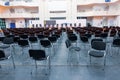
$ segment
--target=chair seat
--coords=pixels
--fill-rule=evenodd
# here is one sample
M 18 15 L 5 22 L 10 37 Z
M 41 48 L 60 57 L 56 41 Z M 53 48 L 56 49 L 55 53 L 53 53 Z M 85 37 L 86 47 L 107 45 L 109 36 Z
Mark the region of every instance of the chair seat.
M 43 45 L 43 47 L 48 48 L 52 47 L 50 46 L 52 45 Z
M 97 51 L 94 50 L 90 51 L 89 50 L 89 55 L 95 57 L 103 57 L 105 52 L 101 51 Z
M 9 54 L 5 54 L 5 57 L 1 57 L 0 60 L 0 61 L 5 60 L 10 58 L 12 56 Z
M 110 45 L 113 47 L 120 47 L 120 45 Z
M 0 44 L 0 48 L 5 49 L 10 47 L 10 45 L 2 44 L 1 46 Z
M 8 57 L 3 57 L 5 58 L 0 58 L 0 61 L 8 59 Z
M 48 59 L 46 58 L 32 58 L 39 61 Z
M 81 51 L 80 50 L 80 48 L 78 47 L 70 47 L 69 50 Z

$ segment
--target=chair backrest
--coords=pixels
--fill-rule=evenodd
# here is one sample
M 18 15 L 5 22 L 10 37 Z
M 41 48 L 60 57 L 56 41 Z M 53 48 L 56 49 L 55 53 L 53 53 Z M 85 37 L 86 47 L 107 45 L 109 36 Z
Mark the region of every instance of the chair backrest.
M 52 36 L 56 36 L 54 37 L 59 38 L 61 36 L 57 34 L 53 34 Z
M 44 50 L 38 50 L 30 49 L 29 52 L 30 57 L 31 57 L 36 60 L 41 60 L 46 58 L 46 54 Z
M 4 58 L 5 56 L 5 55 L 4 51 L 0 50 L 0 58 Z
M 105 33 L 101 33 L 101 37 L 104 38 L 106 38 L 108 35 L 108 33 L 104 32 Z
M 7 37 L 10 37 L 14 38 L 14 35 L 7 35 Z
M 3 41 L 5 37 L 0 37 L 0 41 Z
M 14 37 L 13 40 L 14 38 L 14 42 L 18 42 L 20 39 L 20 37 Z
M 92 42 L 97 41 L 103 41 L 103 39 L 92 39 L 91 42 L 92 45 Z
M 20 38 L 25 39 L 29 38 L 28 37 L 28 35 L 20 35 Z
M 23 46 L 28 46 L 29 45 L 28 40 L 19 40 L 18 43 L 18 45 Z
M 65 43 L 67 48 L 69 48 L 71 46 L 71 42 L 68 40 L 66 40 Z
M 86 42 L 88 42 L 88 37 L 84 36 L 80 36 L 81 41 Z
M 93 41 L 91 44 L 91 46 L 93 49 L 100 50 L 106 50 L 106 43 L 102 41 Z
M 36 36 L 40 39 L 46 38 L 45 37 L 45 36 L 41 34 L 40 34 Z
M 50 37 L 47 38 L 51 41 L 49 42 L 53 42 L 52 43 L 57 41 L 57 38 L 54 36 Z
M 37 37 L 31 36 L 30 38 L 29 36 L 29 41 L 32 42 L 36 42 L 37 41 Z
M 90 33 L 88 33 L 84 35 L 88 38 L 91 38 L 92 34 Z
M 120 46 L 120 39 L 114 39 L 113 41 L 113 45 L 115 45 Z
M 68 39 L 71 41 L 77 41 L 77 36 L 75 35 L 71 35 L 67 37 L 69 38 Z
M 7 37 L 3 39 L 3 43 L 6 44 L 10 44 L 14 43 L 14 41 L 12 37 Z
M 52 46 L 51 45 L 51 44 L 49 40 L 40 40 L 41 45 L 44 47 Z

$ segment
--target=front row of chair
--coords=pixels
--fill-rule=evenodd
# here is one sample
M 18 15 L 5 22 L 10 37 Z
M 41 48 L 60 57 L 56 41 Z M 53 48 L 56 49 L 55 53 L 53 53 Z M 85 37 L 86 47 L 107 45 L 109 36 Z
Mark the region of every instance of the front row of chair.
M 92 57 L 96 57 L 96 58 L 104 58 L 104 67 L 106 65 L 106 43 L 105 42 L 104 43 L 102 39 L 94 39 L 91 41 L 91 49 L 88 52 L 90 58 L 90 64 L 91 64 L 91 59 Z M 71 42 L 69 40 L 67 40 L 65 42 L 66 43 L 66 47 L 69 48 L 69 50 L 71 50 L 74 49 L 74 47 L 71 48 L 70 46 L 71 46 Z M 68 61 L 71 58 L 68 56 Z M 78 50 L 79 48 L 75 48 L 76 49 Z M 69 55 L 69 54 L 68 54 Z
M 104 67 L 106 64 L 106 43 L 102 41 L 93 41 L 91 44 L 91 49 L 88 51 L 90 59 L 90 65 L 91 63 L 91 57 L 102 58 L 104 58 Z
M 35 61 L 35 66 L 37 70 L 37 61 L 42 61 L 47 60 L 48 62 L 48 67 L 50 70 L 50 57 L 48 56 L 46 56 L 46 52 L 43 50 L 38 49 L 40 50 L 33 49 L 31 49 L 27 52 L 29 52 L 29 56 Z M 11 56 L 12 58 L 13 67 L 15 68 L 15 63 L 14 62 L 13 55 L 12 54 L 8 56 L 7 56 L 3 50 L 0 50 L 0 60 L 5 60 L 10 58 Z M 0 65 L 0 67 L 1 67 L 1 66 Z

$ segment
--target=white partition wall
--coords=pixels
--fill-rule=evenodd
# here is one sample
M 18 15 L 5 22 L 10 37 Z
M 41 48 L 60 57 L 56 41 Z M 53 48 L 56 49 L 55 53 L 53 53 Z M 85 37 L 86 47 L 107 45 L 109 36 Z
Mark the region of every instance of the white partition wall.
M 56 24 L 62 25 L 60 24 L 67 24 L 69 28 L 71 23 L 72 25 L 73 27 L 75 22 L 76 23 L 76 27 L 80 26 L 78 25 L 81 24 L 81 28 L 82 27 L 86 26 L 86 19 L 81 19 L 77 20 L 56 20 Z
M 47 20 L 56 20 L 59 25 L 67 23 L 69 27 L 71 23 L 73 26 L 75 22 L 77 26 L 80 24 L 81 24 L 81 27 L 86 26 L 87 23 L 89 23 L 93 26 L 101 27 L 104 26 L 114 26 L 112 25 L 120 26 L 120 22 L 119 18 L 120 14 L 120 1 L 116 0 L 112 0 L 109 2 L 105 2 L 105 0 L 32 0 L 32 2 L 27 2 L 23 1 L 24 3 L 20 5 L 21 1 L 17 0 L 19 1 L 13 0 L 14 1 L 10 2 L 10 5 L 6 6 L 7 5 L 3 5 L 5 0 L 1 0 L 3 1 L 0 1 L 0 18 L 6 20 L 6 26 L 9 27 L 9 24 L 10 20 L 16 20 L 16 27 L 26 27 L 32 27 L 32 24 L 38 25 L 39 28 L 39 24 L 44 25 L 44 21 Z M 27 26 L 26 25 L 25 20 L 27 20 L 28 18 L 27 25 Z M 22 20 L 22 25 L 19 21 L 19 20 L 21 21 Z M 40 19 L 38 20 L 33 20 L 35 19 Z M 16 2 L 18 3 L 20 4 L 16 4 Z M 25 23 L 24 26 L 23 23 L 24 23 Z
M 10 28 L 10 26 L 11 28 L 10 23 L 15 23 L 15 27 L 18 28 L 24 28 L 25 26 L 25 19 L 21 18 L 22 19 L 6 19 L 6 28 Z

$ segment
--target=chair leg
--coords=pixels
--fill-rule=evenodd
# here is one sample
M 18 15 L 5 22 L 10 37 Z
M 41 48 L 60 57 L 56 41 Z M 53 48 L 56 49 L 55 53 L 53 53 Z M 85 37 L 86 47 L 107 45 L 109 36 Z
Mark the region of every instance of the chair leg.
M 15 65 L 14 58 L 11 50 L 11 56 L 14 69 L 16 68 Z M 10 47 L 14 49 L 14 47 L 12 46 Z M 13 52 L 14 52 L 14 51 L 13 50 Z
M 48 62 L 48 66 L 50 70 L 51 68 L 51 60 L 49 55 Z
M 35 59 L 35 66 L 37 70 L 37 63 Z
M 91 63 L 91 56 L 89 54 L 90 60 L 90 65 Z
M 53 56 L 55 56 L 55 47 L 53 43 Z
M 22 54 L 23 56 L 24 52 L 23 50 L 24 50 L 22 46 Z
M 104 67 L 106 64 L 106 55 L 104 58 Z
M 14 45 L 12 45 L 13 51 L 14 55 L 15 53 L 15 49 Z
M 13 55 L 11 55 L 12 59 L 12 61 L 14 69 L 16 68 L 14 60 Z

